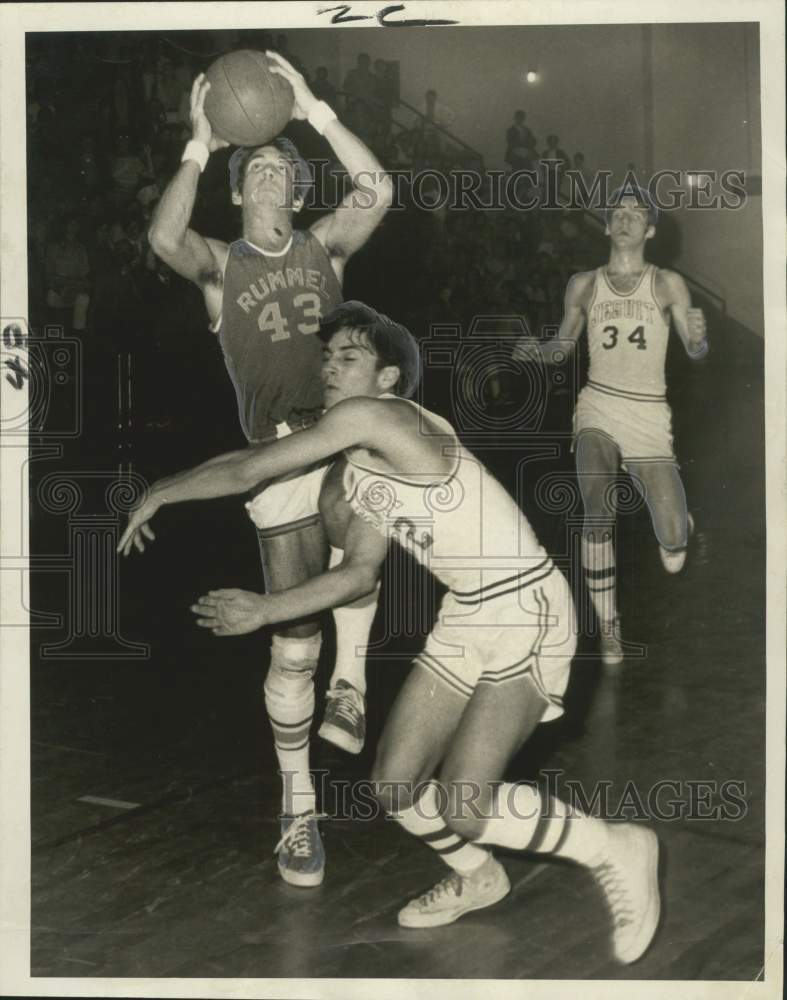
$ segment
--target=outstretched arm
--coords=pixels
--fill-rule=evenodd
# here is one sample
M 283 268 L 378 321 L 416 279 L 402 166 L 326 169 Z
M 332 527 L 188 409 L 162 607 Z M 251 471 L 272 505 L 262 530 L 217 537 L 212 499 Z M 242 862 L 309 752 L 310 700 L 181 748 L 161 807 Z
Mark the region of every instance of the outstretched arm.
M 321 218 L 310 228 L 326 249 L 340 278 L 344 262 L 364 244 L 385 215 L 393 200 L 393 188 L 390 178 L 378 160 L 365 144 L 346 128 L 336 117 L 325 124 L 322 133 L 331 146 L 338 160 L 347 171 L 353 183 L 353 189 L 345 198 L 337 210 Z M 319 103 L 300 74 L 282 57 L 274 52 L 266 52 L 272 63 L 271 72 L 280 75 L 291 84 L 295 97 L 293 117 L 312 120 L 309 115 Z M 315 119 L 318 129 L 320 123 Z
M 315 426 L 270 444 L 229 453 L 212 459 L 194 468 L 160 480 L 154 484 L 147 499 L 131 516 L 127 527 L 117 546 L 126 556 L 134 546 L 141 551 L 139 533 L 163 504 L 190 500 L 209 499 L 247 492 L 260 483 L 311 465 L 355 445 L 375 447 L 390 433 L 380 415 L 381 401 L 358 397 L 343 401 L 332 407 Z
M 685 281 L 680 274 L 666 270 L 660 270 L 657 275 L 656 294 L 662 309 L 670 312 L 675 329 L 683 344 L 687 354 L 692 360 L 697 361 L 704 359 L 708 352 L 707 329 L 703 309 L 691 307 L 691 297 Z
M 564 302 L 564 315 L 556 337 L 546 341 L 541 341 L 535 338 L 521 338 L 514 347 L 513 357 L 517 360 L 541 360 L 547 364 L 556 363 L 565 360 L 566 354 L 574 348 L 585 327 L 586 309 L 592 288 L 594 272 L 581 272 L 571 277 L 567 286 Z
M 264 595 L 236 589 L 215 590 L 201 597 L 191 609 L 198 617 L 197 624 L 219 636 L 245 634 L 267 625 L 314 615 L 325 609 L 342 606 L 374 591 L 388 545 L 386 538 L 357 516 L 351 516 L 344 543 L 344 558 L 340 565 L 285 591 Z

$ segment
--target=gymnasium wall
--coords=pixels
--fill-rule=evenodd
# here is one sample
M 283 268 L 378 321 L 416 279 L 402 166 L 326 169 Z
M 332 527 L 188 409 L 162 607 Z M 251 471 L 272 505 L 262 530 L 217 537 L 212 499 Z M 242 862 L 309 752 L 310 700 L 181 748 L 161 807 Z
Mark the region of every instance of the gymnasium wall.
M 658 169 L 743 170 L 759 178 L 761 171 L 758 37 L 756 26 L 739 23 L 714 24 L 456 28 L 395 30 L 350 28 L 332 33 L 329 43 L 320 41 L 319 33 L 298 32 L 293 47 L 308 65 L 325 64 L 338 88 L 360 52 L 400 63 L 401 97 L 418 108 L 428 87 L 457 114 L 452 131 L 482 152 L 489 167 L 502 168 L 505 132 L 516 108 L 524 108 L 542 149 L 544 137 L 554 130 L 568 154 L 583 150 L 588 170 L 610 168 L 618 178 L 632 161 L 641 179 Z M 761 197 L 754 192 L 739 211 L 674 211 L 671 215 L 670 261 L 725 298 L 730 316 L 763 336 L 761 229 Z M 530 68 L 539 72 L 538 82 L 529 86 L 523 77 Z M 309 35 L 309 52 L 302 51 L 300 38 Z
M 504 167 L 505 133 L 517 108 L 527 110 L 527 122 L 543 149 L 547 133 L 556 132 L 566 153 L 584 151 L 588 168 L 604 165 L 617 172 L 625 169 L 627 162 L 642 163 L 644 135 L 641 107 L 641 30 L 640 26 L 585 27 L 580 35 L 575 27 L 497 27 L 390 30 L 352 29 L 340 34 L 341 79 L 354 66 L 359 52 L 400 62 L 401 97 L 419 108 L 427 88 L 438 91 L 438 100 L 448 105 L 457 116 L 452 131 L 482 153 L 489 168 Z M 535 66 L 540 80 L 531 86 L 524 81 L 524 73 Z M 632 94 L 631 80 L 637 83 Z
M 738 169 L 759 177 L 761 170 L 759 71 L 757 26 L 743 24 L 657 25 L 652 30 L 653 103 L 653 168 L 684 168 L 720 171 Z M 724 295 L 729 315 L 762 337 L 764 333 L 762 293 L 762 198 L 754 193 L 738 211 L 682 209 L 674 212 L 674 222 L 681 238 L 674 262 L 679 268 Z
M 340 85 L 339 53 L 340 39 L 341 32 L 336 30 L 312 29 L 286 31 L 289 47 L 306 68 L 310 76 L 314 76 L 318 67 L 323 66 L 327 67 L 329 79 L 338 90 Z

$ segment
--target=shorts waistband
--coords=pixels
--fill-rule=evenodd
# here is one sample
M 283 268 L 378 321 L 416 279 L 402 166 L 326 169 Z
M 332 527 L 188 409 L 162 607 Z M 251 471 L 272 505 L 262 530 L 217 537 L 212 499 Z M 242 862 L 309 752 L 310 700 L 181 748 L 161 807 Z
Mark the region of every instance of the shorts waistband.
M 464 605 L 477 605 L 489 602 L 519 590 L 524 590 L 544 580 L 556 571 L 556 566 L 548 556 L 531 569 L 521 571 L 471 591 L 459 591 L 452 589 L 451 593 L 456 603 Z
M 588 379 L 587 383 L 587 387 L 599 393 L 607 395 L 615 396 L 635 402 L 666 402 L 666 395 L 663 393 L 659 394 L 634 391 L 598 382 Z

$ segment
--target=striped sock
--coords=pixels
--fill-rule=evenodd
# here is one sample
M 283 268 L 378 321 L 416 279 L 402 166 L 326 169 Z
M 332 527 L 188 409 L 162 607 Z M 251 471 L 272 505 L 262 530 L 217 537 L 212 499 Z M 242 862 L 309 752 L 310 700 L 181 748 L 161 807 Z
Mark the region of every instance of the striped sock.
M 446 864 L 461 875 L 468 875 L 480 867 L 490 856 L 490 852 L 463 839 L 449 829 L 440 815 L 435 782 L 426 785 L 421 794 L 407 809 L 400 810 L 394 817 L 408 832 L 416 836 L 438 853 Z
M 476 839 L 480 843 L 488 843 L 519 850 L 526 850 L 537 853 L 547 853 L 568 858 L 582 864 L 589 864 L 596 860 L 606 844 L 608 833 L 606 824 L 597 818 L 589 816 L 551 796 L 542 794 L 535 785 L 503 783 L 496 790 L 495 806 L 492 817 L 487 820 L 483 833 Z
M 611 529 L 583 532 L 581 551 L 586 583 L 599 622 L 610 622 L 616 617 L 616 577 L 614 543 Z
M 266 708 L 273 732 L 276 755 L 283 782 L 282 811 L 289 816 L 315 810 L 315 795 L 309 765 L 309 738 L 315 703 L 313 676 L 318 661 L 321 639 L 319 635 L 305 639 L 295 639 L 273 636 L 271 663 L 264 687 Z

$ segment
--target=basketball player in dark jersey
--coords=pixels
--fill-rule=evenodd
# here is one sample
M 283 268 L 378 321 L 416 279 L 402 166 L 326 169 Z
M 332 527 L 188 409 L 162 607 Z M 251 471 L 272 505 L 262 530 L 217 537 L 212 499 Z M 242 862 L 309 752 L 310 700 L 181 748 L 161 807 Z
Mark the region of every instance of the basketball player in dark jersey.
M 294 220 L 311 182 L 311 171 L 288 140 L 281 138 L 259 148 L 236 150 L 230 162 L 232 202 L 242 207 L 243 237 L 230 244 L 201 236 L 189 227 L 199 179 L 210 152 L 227 143 L 214 136 L 203 106 L 209 84 L 202 74 L 193 82 L 190 113 L 193 135 L 184 152 L 182 165 L 160 199 L 149 231 L 152 248 L 173 270 L 195 283 L 203 293 L 211 328 L 217 335 L 236 391 L 241 425 L 251 445 L 271 441 L 302 429 L 321 416 L 321 345 L 317 337 L 320 316 L 339 303 L 346 260 L 364 244 L 383 217 L 393 198 L 390 179 L 369 149 L 339 122 L 331 109 L 314 97 L 300 73 L 278 54 L 269 52 L 273 72 L 288 80 L 294 91 L 293 118 L 308 120 L 328 142 L 355 185 L 336 210 L 319 218 L 308 230 L 295 229 Z M 314 675 L 321 645 L 318 621 L 308 620 L 277 629 L 272 642 L 271 661 L 265 683 L 265 699 L 284 785 L 279 870 L 288 883 L 305 886 L 320 885 L 324 871 L 324 854 L 316 821 L 314 792 L 309 767 L 309 736 L 314 708 Z M 319 491 L 325 466 L 296 471 L 259 489 L 247 507 L 258 531 L 267 591 L 273 592 L 294 586 L 326 568 L 327 546 L 318 511 Z M 357 754 L 363 743 L 365 676 L 362 655 L 376 606 L 374 594 L 336 612 L 337 660 L 321 735 Z M 311 817 L 308 823 L 293 823 L 294 815 Z
M 590 363 L 588 381 L 577 401 L 574 422 L 576 468 L 584 505 L 582 560 L 587 586 L 600 624 L 602 660 L 610 666 L 621 662 L 623 655 L 615 593 L 615 555 L 613 537 L 615 514 L 613 483 L 622 465 L 647 501 L 663 564 L 668 573 L 678 573 L 684 565 L 688 538 L 693 525 L 673 448 L 670 409 L 666 401 L 665 364 L 667 343 L 671 322 L 691 359 L 703 360 L 708 349 L 703 310 L 694 308 L 685 282 L 679 274 L 647 263 L 644 256 L 646 242 L 654 236 L 658 213 L 646 191 L 624 189 L 612 193 L 606 216 L 606 232 L 612 242 L 607 266 L 572 276 L 566 289 L 564 318 L 555 341 L 522 344 L 521 357 L 534 348 L 546 361 L 572 347 L 587 327 Z
M 576 642 L 574 610 L 569 584 L 545 552 L 520 508 L 474 456 L 463 448 L 449 422 L 408 400 L 418 382 L 419 350 L 408 330 L 361 303 L 347 302 L 322 322 L 326 414 L 316 426 L 285 441 L 228 455 L 154 484 L 148 499 L 131 517 L 118 549 L 128 553 L 162 504 L 241 492 L 258 477 L 274 476 L 344 450 L 347 460 L 337 512 L 328 521 L 333 543 L 345 549 L 342 565 L 280 595 L 262 596 L 242 591 L 220 591 L 204 596 L 193 609 L 217 635 L 234 634 L 363 595 L 373 589 L 389 540 L 396 540 L 448 587 L 439 618 L 391 710 L 378 749 L 372 780 L 383 807 L 406 831 L 436 851 L 449 870 L 446 878 L 398 912 L 399 925 L 417 930 L 452 923 L 465 913 L 495 904 L 511 890 L 505 870 L 484 844 L 535 852 L 577 862 L 592 872 L 612 911 L 614 957 L 623 964 L 636 961 L 649 946 L 659 921 L 658 842 L 654 832 L 634 823 L 605 823 L 531 785 L 502 782 L 506 766 L 540 722 L 559 717 Z

